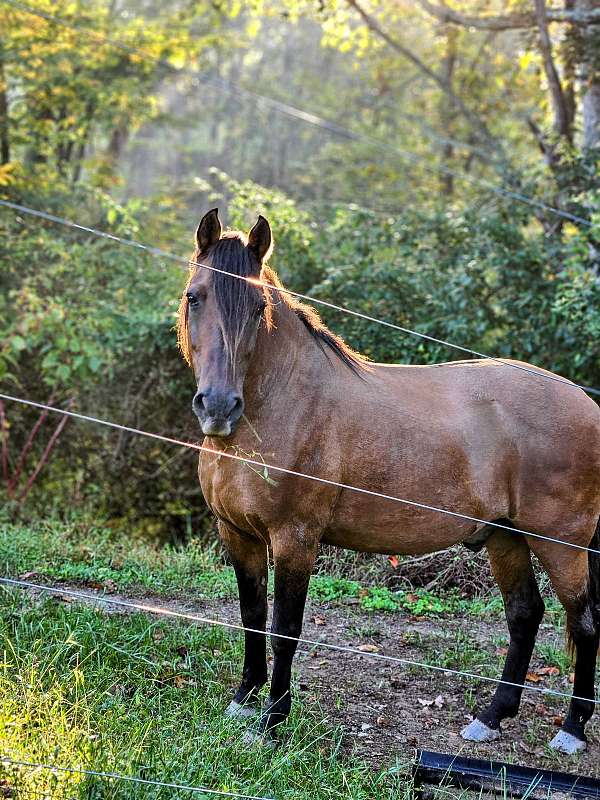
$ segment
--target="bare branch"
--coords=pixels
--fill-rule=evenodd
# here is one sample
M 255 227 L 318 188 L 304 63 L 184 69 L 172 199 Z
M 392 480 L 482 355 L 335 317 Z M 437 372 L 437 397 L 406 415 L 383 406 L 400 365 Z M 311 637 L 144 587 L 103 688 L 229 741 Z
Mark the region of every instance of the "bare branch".
M 498 149 L 500 143 L 491 133 L 485 124 L 464 102 L 453 90 L 447 80 L 429 67 L 419 57 L 403 44 L 384 30 L 375 19 L 368 14 L 356 0 L 347 0 L 348 4 L 357 12 L 368 28 L 390 46 L 413 64 L 430 80 L 446 93 L 456 107 L 485 141 Z
M 531 12 L 524 12 L 498 16 L 474 16 L 463 14 L 449 7 L 443 3 L 439 4 L 424 0 L 418 0 L 419 4 L 427 13 L 443 22 L 477 29 L 499 31 L 533 28 L 537 23 L 536 14 Z M 600 8 L 586 10 L 576 9 L 547 9 L 546 16 L 548 22 L 561 22 L 579 26 L 585 26 L 596 23 L 600 23 Z
M 559 135 L 571 142 L 571 131 L 569 110 L 560 79 L 554 61 L 552 53 L 552 45 L 547 24 L 545 0 L 534 0 L 535 4 L 537 24 L 539 29 L 540 48 L 543 58 L 544 68 L 552 100 L 554 111 L 554 128 Z

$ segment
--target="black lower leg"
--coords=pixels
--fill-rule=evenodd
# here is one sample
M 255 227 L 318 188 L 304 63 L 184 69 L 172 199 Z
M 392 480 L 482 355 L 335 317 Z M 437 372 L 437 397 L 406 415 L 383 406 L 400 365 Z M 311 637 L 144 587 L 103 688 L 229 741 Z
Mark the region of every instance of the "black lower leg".
M 492 560 L 494 572 L 502 590 L 506 616 L 510 637 L 510 642 L 501 679 L 507 682 L 499 685 L 489 706 L 478 715 L 478 719 L 492 729 L 498 729 L 502 720 L 517 715 L 519 708 L 523 689 L 509 684 L 523 684 L 526 678 L 539 626 L 544 614 L 544 606 L 531 565 L 529 552 L 524 543 L 517 544 L 512 543 L 503 558 L 496 552 Z
M 590 604 L 586 602 L 584 609 L 568 622 L 569 632 L 575 651 L 575 677 L 573 691 L 574 696 L 571 701 L 569 711 L 562 728 L 566 732 L 574 736 L 581 741 L 586 742 L 585 726 L 593 714 L 595 706 L 594 700 L 595 696 L 594 686 L 597 654 L 600 641 L 600 629 L 593 610 Z
M 274 655 L 273 671 L 268 702 L 260 721 L 260 730 L 267 733 L 286 720 L 291 708 L 291 678 L 292 662 L 297 646 L 297 641 L 280 637 L 275 634 L 292 637 L 300 637 L 302 629 L 302 622 L 308 586 L 314 558 L 313 554 L 302 553 L 302 557 L 292 564 L 288 558 L 275 559 L 275 581 L 273 618 L 271 643 Z
M 241 704 L 255 703 L 260 689 L 267 681 L 266 642 L 266 634 L 254 631 L 265 631 L 267 615 L 267 551 L 263 543 L 225 527 L 223 523 L 219 523 L 219 529 L 233 564 L 238 585 L 241 618 L 243 626 L 253 630 L 244 632 L 245 644 L 244 663 L 241 683 L 234 696 L 234 701 Z
M 255 702 L 257 693 L 267 681 L 266 642 L 266 634 L 253 631 L 266 631 L 267 605 L 267 586 L 266 569 L 264 576 L 251 575 L 236 566 L 235 570 L 238 583 L 242 624 L 246 627 L 254 630 L 244 632 L 245 645 L 243 670 L 241 683 L 234 697 L 235 701 L 239 703 Z

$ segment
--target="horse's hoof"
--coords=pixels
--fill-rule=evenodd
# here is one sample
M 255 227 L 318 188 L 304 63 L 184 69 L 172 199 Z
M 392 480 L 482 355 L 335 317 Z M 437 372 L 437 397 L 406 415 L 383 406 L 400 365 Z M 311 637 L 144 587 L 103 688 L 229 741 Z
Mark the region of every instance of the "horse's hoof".
M 241 704 L 234 700 L 232 700 L 226 709 L 224 713 L 225 716 L 233 719 L 244 719 L 253 717 L 257 715 L 257 710 L 254 706 L 247 704 Z
M 495 741 L 500 738 L 501 734 L 499 729 L 494 729 L 489 727 L 477 718 L 476 718 L 460 731 L 462 738 L 468 741 L 477 742 Z
M 277 741 L 270 733 L 262 733 L 256 730 L 247 730 L 242 739 L 242 743 L 246 746 L 256 747 L 255 746 L 263 747 L 270 750 L 274 750 L 277 746 Z
M 586 742 L 563 730 L 560 730 L 552 740 L 550 743 L 551 748 L 561 753 L 568 755 L 573 755 L 586 750 L 587 746 Z

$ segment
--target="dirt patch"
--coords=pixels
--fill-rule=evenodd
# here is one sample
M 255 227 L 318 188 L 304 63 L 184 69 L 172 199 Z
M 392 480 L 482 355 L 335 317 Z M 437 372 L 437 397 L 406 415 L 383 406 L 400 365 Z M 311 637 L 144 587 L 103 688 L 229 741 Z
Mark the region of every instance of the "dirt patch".
M 495 685 L 374 658 L 367 652 L 360 655 L 301 644 L 295 662 L 295 679 L 298 695 L 304 703 L 317 703 L 330 723 L 342 726 L 344 750 L 372 763 L 376 769 L 407 766 L 417 748 L 514 762 L 529 766 L 557 769 L 600 777 L 600 710 L 588 725 L 589 750 L 577 757 L 559 756 L 547 747 L 568 707 L 568 699 L 526 690 L 518 719 L 505 722 L 501 740 L 488 744 L 466 743 L 460 737 L 460 731 L 476 711 L 490 701 Z M 499 677 L 507 633 L 503 620 L 470 617 L 416 618 L 404 613 L 366 612 L 351 602 L 341 605 L 307 604 L 303 638 L 369 650 L 382 654 Z M 176 612 L 192 613 L 239 625 L 238 602 L 225 600 L 185 603 L 160 598 L 104 594 L 105 598 L 145 603 Z M 563 646 L 562 636 L 549 624 L 542 626 L 531 667 L 532 687 L 571 692 L 570 677 L 553 675 L 541 653 Z M 106 611 L 124 613 L 128 609 L 106 604 Z M 60 585 L 64 588 L 82 591 L 81 587 Z M 86 594 L 100 594 L 86 588 Z

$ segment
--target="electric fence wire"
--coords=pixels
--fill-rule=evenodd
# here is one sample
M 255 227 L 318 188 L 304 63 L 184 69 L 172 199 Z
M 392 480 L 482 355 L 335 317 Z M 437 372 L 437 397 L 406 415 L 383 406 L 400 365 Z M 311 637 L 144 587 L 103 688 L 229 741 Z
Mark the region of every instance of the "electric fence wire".
M 13 759 L 8 757 L 0 756 L 0 763 L 15 766 L 76 774 L 92 777 L 96 777 L 170 789 L 214 796 L 237 798 L 241 800 L 272 800 L 272 798 L 209 788 L 161 781 L 132 776 L 124 775 L 117 773 L 91 770 L 87 769 L 32 762 Z
M 144 251 L 155 257 L 168 259 L 189 266 L 198 267 L 258 286 L 303 300 L 376 324 L 440 345 L 481 358 L 530 374 L 542 379 L 549 380 L 582 390 L 590 394 L 600 396 L 600 389 L 579 384 L 548 372 L 494 356 L 390 322 L 316 297 L 298 292 L 257 279 L 244 276 L 183 257 L 160 248 L 144 244 L 134 240 L 122 237 L 68 220 L 62 217 L 6 200 L 0 199 L 0 205 L 15 211 L 30 215 L 124 245 Z
M 576 699 L 600 705 L 600 700 L 581 697 L 566 692 L 528 684 L 515 682 L 471 672 L 372 651 L 363 651 L 355 647 L 288 635 L 244 626 L 244 625 L 153 605 L 102 595 L 95 595 L 66 588 L 34 583 L 22 580 L 0 577 L 0 585 L 74 598 L 93 604 L 101 603 L 144 613 L 173 618 L 248 633 L 252 633 L 292 641 L 315 648 L 321 648 L 349 654 L 355 656 L 365 656 L 383 661 L 440 673 L 448 677 L 465 678 L 498 685 L 504 685 L 535 692 L 539 694 L 555 696 L 564 699 Z
M 79 420 L 96 424 L 195 450 L 257 467 L 261 469 L 272 470 L 281 474 L 304 479 L 388 501 L 399 503 L 412 507 L 445 515 L 482 525 L 509 531 L 513 534 L 520 534 L 527 537 L 573 548 L 578 550 L 600 555 L 600 550 L 577 544 L 566 540 L 532 532 L 522 529 L 416 501 L 352 485 L 286 468 L 249 457 L 239 455 L 151 432 L 38 402 L 1 393 L 0 399 L 59 414 Z
M 511 199 L 587 227 L 593 227 L 593 222 L 580 216 L 535 199 L 513 189 L 506 189 L 487 180 L 471 175 L 465 171 L 453 169 L 445 165 L 431 165 L 427 156 L 400 148 L 370 135 L 353 131 L 337 123 L 328 120 L 316 114 L 264 95 L 221 77 L 208 77 L 201 71 L 186 67 L 177 67 L 167 60 L 156 56 L 142 49 L 99 33 L 86 26 L 72 22 L 16 0 L 0 0 L 22 11 L 44 19 L 55 24 L 83 33 L 99 42 L 105 43 L 132 54 L 151 60 L 177 74 L 185 74 L 252 99 L 257 103 L 277 112 L 328 131 L 343 138 L 353 141 L 366 143 L 388 155 L 396 155 L 408 162 L 421 165 L 425 170 L 437 175 L 441 172 L 456 179 L 478 186 L 505 199 Z

